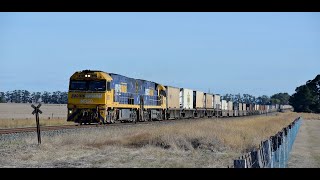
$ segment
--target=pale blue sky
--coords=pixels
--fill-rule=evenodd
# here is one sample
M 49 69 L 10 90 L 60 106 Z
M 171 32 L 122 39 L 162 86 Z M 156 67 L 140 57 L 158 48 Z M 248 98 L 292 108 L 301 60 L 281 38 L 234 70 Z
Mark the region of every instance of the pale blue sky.
M 296 87 L 320 74 L 320 13 L 225 13 L 210 12 L 205 13 L 110 13 L 0 13 L 0 91 L 10 91 L 16 89 L 25 89 L 31 91 L 67 91 L 69 77 L 76 71 L 86 69 L 94 69 L 121 74 L 130 77 L 149 80 L 172 86 L 189 88 L 207 92 L 209 88 L 211 92 L 220 94 L 231 93 L 246 93 L 254 95 L 270 95 L 280 92 L 293 93 Z

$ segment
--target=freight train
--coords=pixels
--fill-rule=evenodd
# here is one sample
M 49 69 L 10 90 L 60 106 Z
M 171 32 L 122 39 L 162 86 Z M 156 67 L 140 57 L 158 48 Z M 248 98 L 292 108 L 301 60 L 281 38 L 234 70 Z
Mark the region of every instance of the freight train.
M 136 79 L 117 74 L 94 70 L 82 70 L 74 73 L 70 78 L 68 96 L 68 112 L 67 121 L 72 121 L 79 124 L 94 123 L 106 124 L 113 123 L 117 121 L 124 122 L 133 122 L 159 120 L 173 119 L 213 117 L 224 117 L 243 116 L 260 114 L 273 112 L 281 110 L 279 105 L 262 105 L 256 104 L 234 103 L 230 101 L 222 100 L 219 94 L 206 93 L 190 89 L 167 86 L 154 82 L 140 79 Z

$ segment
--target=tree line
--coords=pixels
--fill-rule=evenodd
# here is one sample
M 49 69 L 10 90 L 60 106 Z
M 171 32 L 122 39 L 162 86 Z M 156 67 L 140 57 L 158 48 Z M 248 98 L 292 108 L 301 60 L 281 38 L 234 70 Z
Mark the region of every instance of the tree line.
M 68 98 L 68 93 L 59 91 L 51 92 L 43 91 L 45 92 L 30 92 L 26 90 L 13 90 L 15 91 L 0 92 L 0 103 L 36 103 L 55 104 L 67 104 Z
M 37 103 L 41 102 L 47 104 L 67 104 L 68 97 L 68 93 L 59 91 L 51 92 L 43 91 L 45 92 L 30 92 L 26 90 L 13 90 L 15 91 L 0 92 L 0 103 Z M 252 104 L 259 104 L 266 105 L 277 104 L 281 104 L 285 105 L 289 103 L 290 94 L 286 93 L 279 93 L 269 97 L 265 95 L 257 97 L 247 94 L 239 95 L 241 94 L 232 95 L 234 94 L 227 94 L 221 97 L 224 100 L 241 103 Z
M 250 104 L 272 105 L 276 104 L 287 105 L 289 104 L 289 100 L 290 96 L 288 93 L 279 93 L 275 94 L 270 97 L 266 95 L 264 95 L 257 97 L 254 96 L 249 94 L 242 94 L 244 95 L 238 94 L 227 94 L 222 96 L 222 100 L 230 101 L 234 102 Z
M 312 80 L 308 80 L 305 84 L 300 86 L 295 89 L 295 93 L 291 96 L 289 100 L 290 104 L 294 107 L 295 111 L 300 112 L 307 112 L 320 113 L 320 75 L 318 75 Z

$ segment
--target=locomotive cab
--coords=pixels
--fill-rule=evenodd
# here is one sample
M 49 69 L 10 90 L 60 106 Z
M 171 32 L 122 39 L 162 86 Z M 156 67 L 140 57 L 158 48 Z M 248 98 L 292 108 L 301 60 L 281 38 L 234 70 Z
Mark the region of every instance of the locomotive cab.
M 107 102 L 106 95 L 107 91 L 111 91 L 110 86 L 112 78 L 105 73 L 97 71 L 91 71 L 85 70 L 87 71 L 77 72 L 71 76 L 69 84 L 68 103 L 68 117 L 67 121 L 73 121 L 80 124 L 85 123 L 104 123 L 106 114 L 105 110 L 106 110 L 105 106 Z

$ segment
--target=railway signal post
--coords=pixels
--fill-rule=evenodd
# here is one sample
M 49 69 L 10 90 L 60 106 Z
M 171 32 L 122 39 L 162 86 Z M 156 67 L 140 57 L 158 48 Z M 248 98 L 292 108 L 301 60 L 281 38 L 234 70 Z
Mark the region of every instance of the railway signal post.
M 32 113 L 34 116 L 34 114 L 36 115 L 36 119 L 37 131 L 38 144 L 41 144 L 40 127 L 39 122 L 39 113 L 42 114 L 42 112 L 39 108 L 41 107 L 41 104 L 40 104 L 37 106 L 36 106 L 32 104 L 31 107 L 35 109 L 34 110 Z

